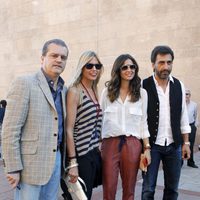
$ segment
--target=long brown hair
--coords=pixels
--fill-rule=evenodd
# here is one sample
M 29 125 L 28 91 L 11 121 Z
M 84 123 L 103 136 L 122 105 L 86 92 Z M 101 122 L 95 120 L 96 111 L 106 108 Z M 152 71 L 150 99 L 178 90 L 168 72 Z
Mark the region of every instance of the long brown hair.
M 123 54 L 116 58 L 116 59 L 113 65 L 113 67 L 111 73 L 111 77 L 110 81 L 106 82 L 106 86 L 108 89 L 108 96 L 111 102 L 115 101 L 119 96 L 120 89 L 121 83 L 121 79 L 120 72 L 121 68 L 126 60 L 129 59 L 136 65 L 135 74 L 133 79 L 131 81 L 130 79 L 129 88 L 129 93 L 131 97 L 130 101 L 133 102 L 135 102 L 139 100 L 140 96 L 141 80 L 139 76 L 138 75 L 139 68 L 137 63 L 136 61 L 131 55 L 127 54 Z

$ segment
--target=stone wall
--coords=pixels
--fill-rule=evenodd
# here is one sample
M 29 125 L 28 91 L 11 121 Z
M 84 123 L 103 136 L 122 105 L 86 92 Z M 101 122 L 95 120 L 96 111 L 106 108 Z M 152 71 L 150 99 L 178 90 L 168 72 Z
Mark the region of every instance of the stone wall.
M 122 53 L 128 53 L 133 54 L 140 66 L 140 76 L 143 78 L 152 74 L 152 70 L 149 57 L 152 49 L 155 45 L 162 44 L 166 44 L 172 47 L 175 52 L 175 57 L 173 69 L 173 75 L 177 77 L 185 83 L 186 87 L 191 89 L 193 98 L 200 106 L 200 11 L 200 0 L 173 0 L 169 1 L 163 0 L 71 0 L 7 0 L 1 2 L 0 9 L 0 99 L 4 98 L 10 82 L 17 76 L 35 71 L 40 68 L 40 61 L 41 47 L 46 40 L 54 38 L 61 38 L 65 40 L 69 46 L 70 52 L 67 68 L 63 74 L 63 78 L 68 81 L 74 72 L 80 55 L 83 51 L 91 49 L 97 51 L 104 65 L 104 72 L 100 84 L 100 91 L 103 87 L 105 81 L 109 79 L 112 65 L 115 58 Z

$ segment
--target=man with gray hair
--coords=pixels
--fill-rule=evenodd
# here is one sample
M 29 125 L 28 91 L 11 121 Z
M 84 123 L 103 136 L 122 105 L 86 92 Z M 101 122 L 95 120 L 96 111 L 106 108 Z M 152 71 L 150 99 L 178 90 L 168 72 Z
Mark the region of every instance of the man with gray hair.
M 190 159 L 187 160 L 187 164 L 189 167 L 198 168 L 198 167 L 195 163 L 193 155 L 193 150 L 195 141 L 197 126 L 198 126 L 198 122 L 197 103 L 196 103 L 193 101 L 191 101 L 191 91 L 188 89 L 187 88 L 185 92 L 186 98 L 186 102 L 188 114 L 190 127 L 191 127 L 191 133 L 189 134 L 190 148 L 191 152 Z
M 65 152 L 64 122 L 66 114 L 65 103 L 66 89 L 64 86 L 64 82 L 60 75 L 64 70 L 68 56 L 68 48 L 65 43 L 65 42 L 59 39 L 54 39 L 46 42 L 43 46 L 41 60 L 41 69 L 36 73 L 32 75 L 28 75 L 17 78 L 12 84 L 8 92 L 7 99 L 7 107 L 3 125 L 2 136 L 2 142 L 3 158 L 6 175 L 8 181 L 13 188 L 15 188 L 15 200 L 57 200 L 61 173 L 61 152 L 65 156 L 64 150 Z

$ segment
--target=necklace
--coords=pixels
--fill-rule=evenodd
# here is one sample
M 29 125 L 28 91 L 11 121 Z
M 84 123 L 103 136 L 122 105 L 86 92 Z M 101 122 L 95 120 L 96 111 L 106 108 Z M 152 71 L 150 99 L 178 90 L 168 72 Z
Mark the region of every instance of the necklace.
M 98 104 L 95 103 L 90 94 L 88 90 L 82 82 L 83 81 L 80 82 L 83 87 L 88 95 L 91 101 L 92 101 L 96 108 L 97 114 L 96 116 L 98 120 L 98 118 L 100 113 L 100 106 L 95 92 L 93 88 L 92 89 L 92 90 L 94 94 L 95 99 L 97 103 Z

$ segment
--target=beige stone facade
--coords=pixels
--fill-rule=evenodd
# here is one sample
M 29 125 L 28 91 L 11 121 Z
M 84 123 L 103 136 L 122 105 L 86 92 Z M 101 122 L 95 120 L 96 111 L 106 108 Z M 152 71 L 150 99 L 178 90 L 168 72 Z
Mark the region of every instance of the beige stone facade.
M 100 84 L 100 90 L 102 89 L 105 81 L 109 79 L 112 65 L 115 58 L 122 53 L 128 53 L 133 54 L 140 66 L 140 76 L 143 78 L 152 74 L 151 64 L 149 59 L 152 48 L 156 45 L 161 44 L 166 44 L 172 47 L 175 52 L 175 57 L 173 71 L 173 75 L 177 77 L 185 83 L 186 87 L 191 89 L 193 100 L 200 104 L 200 8 L 200 0 L 173 0 L 169 1 L 163 0 L 55 0 L 7 0 L 1 2 L 0 9 L 0 99 L 4 98 L 10 82 L 17 76 L 35 71 L 40 68 L 40 61 L 41 47 L 46 40 L 54 38 L 60 38 L 66 41 L 69 46 L 70 52 L 66 70 L 63 75 L 65 82 L 69 80 L 75 70 L 77 62 L 81 53 L 86 50 L 92 50 L 97 51 L 104 65 L 104 72 Z

